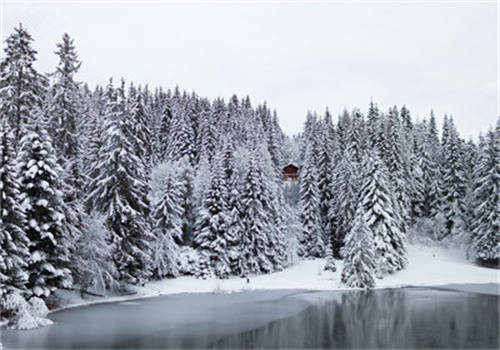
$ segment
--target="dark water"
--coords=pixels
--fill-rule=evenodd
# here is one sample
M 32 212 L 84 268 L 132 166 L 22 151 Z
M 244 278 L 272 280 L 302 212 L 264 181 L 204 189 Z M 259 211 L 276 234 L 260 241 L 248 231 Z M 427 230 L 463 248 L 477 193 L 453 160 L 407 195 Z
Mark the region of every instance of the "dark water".
M 422 288 L 406 288 L 401 289 L 349 292 L 257 291 L 222 295 L 200 294 L 184 294 L 152 298 L 129 302 L 95 305 L 54 313 L 49 316 L 57 324 L 32 331 L 3 330 L 2 339 L 4 348 L 192 348 L 246 348 L 250 347 L 267 348 L 499 348 L 499 296 Z

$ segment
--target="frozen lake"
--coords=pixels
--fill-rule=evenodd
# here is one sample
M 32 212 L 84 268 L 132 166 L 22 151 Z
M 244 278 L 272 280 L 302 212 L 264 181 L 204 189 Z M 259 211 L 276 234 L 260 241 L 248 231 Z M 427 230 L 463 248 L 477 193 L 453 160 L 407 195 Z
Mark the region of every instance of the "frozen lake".
M 182 294 L 150 298 L 127 302 L 92 305 L 49 314 L 55 325 L 31 331 L 18 331 L 4 330 L 1 335 L 4 348 L 212 348 L 246 348 L 250 347 L 273 348 L 391 348 L 497 348 L 499 344 L 498 296 L 471 292 L 425 288 L 404 288 L 369 291 L 357 291 L 317 292 L 284 290 L 274 291 L 253 291 L 222 295 L 204 294 Z

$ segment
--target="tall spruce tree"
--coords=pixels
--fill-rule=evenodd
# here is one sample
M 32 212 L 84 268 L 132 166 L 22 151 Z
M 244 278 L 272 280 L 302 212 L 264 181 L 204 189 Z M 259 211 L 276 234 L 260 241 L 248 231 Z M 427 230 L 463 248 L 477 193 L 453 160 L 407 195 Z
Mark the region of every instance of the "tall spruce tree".
M 1 123 L 0 136 L 0 309 L 3 309 L 2 304 L 8 293 L 23 291 L 28 278 L 26 271 L 29 254 L 28 246 L 29 242 L 23 226 L 24 218 L 24 214 L 19 202 L 19 190 L 18 175 L 15 167 L 16 161 L 14 151 L 14 141 L 12 132 L 9 128 L 7 121 L 3 120 Z M 2 318 L 2 313 L 0 310 L 0 318 Z
M 473 204 L 474 209 L 472 223 L 472 247 L 473 255 L 480 260 L 489 261 L 499 260 L 500 254 L 500 147 L 500 119 L 498 119 L 495 131 L 490 130 L 486 136 L 485 142 L 481 145 L 478 166 L 475 172 L 475 176 L 473 198 Z
M 30 257 L 28 261 L 28 270 L 29 278 L 26 286 L 35 296 L 47 297 L 58 288 L 70 288 L 72 284 L 72 277 L 69 269 L 70 261 L 70 244 L 63 213 L 62 186 L 59 178 L 60 168 L 57 164 L 54 150 L 47 132 L 37 125 L 22 138 L 18 163 L 18 172 L 20 179 L 20 200 L 25 212 L 24 228 L 30 242 L 29 247 Z
M 366 216 L 362 203 L 358 208 L 355 215 L 352 227 L 346 238 L 344 266 L 342 272 L 341 279 L 342 283 L 351 288 L 371 288 L 375 286 L 376 263 L 375 246 L 373 234 L 368 225 L 369 218 Z
M 251 155 L 247 167 L 247 171 L 242 182 L 241 197 L 241 213 L 242 235 L 239 248 L 240 256 L 238 265 L 242 276 L 246 276 L 253 273 L 266 272 L 271 272 L 273 267 L 267 253 L 269 242 L 268 236 L 269 228 L 272 223 L 272 219 L 268 210 L 268 204 L 271 200 L 266 189 L 266 179 L 263 171 L 259 164 L 259 154 L 255 150 Z
M 299 239 L 300 246 L 299 255 L 306 258 L 317 257 L 323 256 L 324 252 L 324 245 L 322 233 L 317 176 L 318 176 L 312 152 L 312 145 L 308 144 L 306 150 L 304 164 L 300 173 L 300 199 L 299 203 L 301 223 L 303 227 L 301 236 Z
M 463 225 L 466 211 L 464 199 L 466 194 L 466 180 L 464 170 L 463 155 L 461 151 L 461 146 L 459 136 L 454 124 L 452 117 L 445 119 L 443 127 L 443 151 L 442 176 L 442 184 L 441 191 L 442 205 L 441 209 L 446 221 L 446 232 L 443 232 L 441 239 L 453 233 L 464 229 Z
M 5 55 L 0 64 L 0 115 L 8 120 L 10 126 L 14 132 L 15 139 L 20 140 L 23 131 L 27 124 L 31 124 L 33 116 L 41 109 L 47 83 L 47 79 L 36 71 L 33 65 L 36 60 L 36 51 L 31 47 L 33 39 L 20 23 L 6 40 Z
M 87 201 L 91 203 L 93 208 L 105 216 L 106 224 L 112 234 L 113 252 L 113 259 L 122 281 L 134 284 L 140 284 L 146 281 L 150 275 L 151 259 L 151 242 L 153 238 L 151 233 L 149 219 L 150 209 L 147 195 L 149 191 L 145 169 L 134 148 L 132 127 L 130 123 L 130 111 L 125 98 L 122 83 L 122 87 L 116 90 L 110 90 L 106 111 L 106 132 L 102 155 L 99 162 L 95 166 L 99 174 L 89 183 L 90 191 Z
M 327 108 L 324 116 L 323 125 L 325 129 L 322 134 L 320 145 L 318 161 L 318 180 L 319 202 L 319 207 L 321 219 L 321 225 L 324 229 L 323 231 L 324 235 L 323 239 L 326 240 L 329 238 L 330 230 L 328 210 L 329 212 L 329 206 L 333 196 L 332 190 L 333 182 L 333 176 L 334 162 L 333 158 L 336 150 L 334 149 L 336 140 L 334 128 L 330 113 Z
M 208 261 L 208 265 L 217 277 L 222 278 L 227 278 L 231 271 L 227 249 L 228 243 L 231 239 L 228 234 L 227 225 L 228 221 L 227 214 L 227 190 L 224 170 L 222 162 L 222 154 L 218 151 L 215 156 L 210 174 L 210 185 L 204 197 L 201 209 L 197 220 L 194 241 L 195 245 Z
M 182 229 L 183 215 L 182 199 L 184 188 L 183 184 L 177 179 L 178 175 L 173 172 L 171 168 L 165 175 L 164 184 L 162 191 L 162 196 L 156 205 L 152 214 L 153 224 L 154 245 L 153 252 L 153 267 L 152 269 L 153 277 L 159 279 L 168 276 L 178 276 L 177 261 L 177 248 L 174 239 L 181 240 L 183 233 Z
M 363 184 L 361 188 L 360 203 L 365 213 L 365 219 L 373 235 L 375 243 L 375 253 L 377 257 L 377 272 L 380 277 L 387 273 L 391 273 L 403 269 L 407 265 L 405 232 L 401 230 L 401 218 L 398 213 L 398 206 L 388 179 L 386 169 L 375 152 L 368 152 L 365 157 L 365 161 L 364 168 L 366 169 L 363 179 Z
M 347 149 L 341 156 L 334 170 L 334 179 L 332 192 L 336 194 L 332 198 L 330 202 L 329 215 L 330 216 L 331 234 L 329 244 L 335 258 L 343 258 L 341 253 L 345 242 L 344 242 L 346 235 L 350 232 L 353 218 L 358 204 L 359 189 L 360 185 L 359 166 L 353 159 L 349 151 Z
M 67 235 L 73 242 L 78 241 L 80 236 L 85 229 L 83 221 L 84 212 L 83 203 L 83 192 L 85 184 L 83 173 L 82 153 L 80 142 L 80 131 L 82 108 L 81 94 L 79 85 L 74 79 L 74 75 L 78 72 L 80 65 L 74 45 L 68 34 L 64 34 L 61 43 L 57 44 L 56 55 L 60 58 L 56 71 L 52 74 L 54 81 L 50 91 L 48 111 L 48 126 L 52 137 L 58 164 L 61 168 L 60 181 L 63 186 L 62 190 L 64 203 L 63 210 L 65 224 Z M 71 268 L 74 273 L 78 269 L 78 265 L 72 260 Z

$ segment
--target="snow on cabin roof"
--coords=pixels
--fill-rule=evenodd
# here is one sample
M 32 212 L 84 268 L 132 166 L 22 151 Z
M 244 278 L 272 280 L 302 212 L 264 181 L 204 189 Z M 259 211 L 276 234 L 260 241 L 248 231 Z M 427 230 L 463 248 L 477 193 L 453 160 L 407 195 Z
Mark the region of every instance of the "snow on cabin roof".
M 282 168 L 285 169 L 289 167 L 292 167 L 298 169 L 299 169 L 298 166 L 295 165 L 291 163 L 286 165 Z

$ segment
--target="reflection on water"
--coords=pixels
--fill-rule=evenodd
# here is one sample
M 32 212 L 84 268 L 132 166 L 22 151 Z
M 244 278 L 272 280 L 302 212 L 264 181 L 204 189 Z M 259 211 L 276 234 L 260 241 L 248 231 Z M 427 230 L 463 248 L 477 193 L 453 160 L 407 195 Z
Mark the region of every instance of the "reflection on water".
M 238 293 L 220 296 L 205 294 L 179 295 L 145 299 L 131 303 L 118 303 L 92 306 L 56 313 L 51 316 L 57 323 L 52 326 L 28 332 L 4 331 L 2 339 L 5 347 L 36 348 L 194 348 L 246 348 L 250 347 L 271 348 L 492 348 L 498 348 L 499 343 L 498 296 L 417 288 L 404 289 L 348 292 L 329 292 L 267 291 Z
M 218 347 L 311 348 L 499 348 L 499 340 L 498 297 L 494 296 L 452 292 L 443 292 L 425 289 L 395 289 L 379 291 L 364 291 L 343 293 L 341 303 L 331 302 L 311 306 L 302 312 L 286 319 L 274 321 L 263 327 L 221 339 L 211 345 Z

